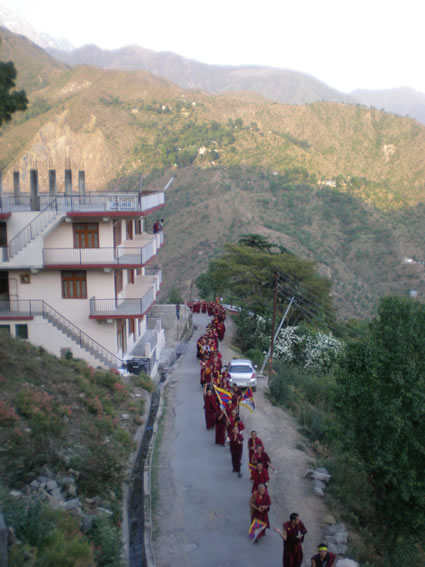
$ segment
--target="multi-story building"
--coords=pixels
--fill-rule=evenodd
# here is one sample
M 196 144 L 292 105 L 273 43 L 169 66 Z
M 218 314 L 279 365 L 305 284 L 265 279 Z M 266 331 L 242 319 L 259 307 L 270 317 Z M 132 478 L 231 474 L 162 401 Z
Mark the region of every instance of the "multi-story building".
M 142 358 L 151 375 L 156 371 L 164 338 L 160 319 L 150 319 L 148 315 L 161 285 L 161 270 L 150 267 L 164 241 L 163 230 L 151 235 L 146 230 L 145 217 L 164 206 L 164 190 L 155 193 L 135 192 L 86 193 L 83 172 L 80 172 L 78 193 L 72 192 L 72 179 L 70 170 L 65 171 L 65 193 L 56 193 L 56 171 L 49 171 L 49 193 L 38 193 L 38 171 L 30 170 L 30 193 L 20 192 L 19 175 L 15 174 L 13 193 L 2 192 L 0 178 L 0 329 L 38 345 L 59 356 L 70 352 L 75 357 L 84 359 L 94 366 L 121 367 L 122 361 L 135 357 Z

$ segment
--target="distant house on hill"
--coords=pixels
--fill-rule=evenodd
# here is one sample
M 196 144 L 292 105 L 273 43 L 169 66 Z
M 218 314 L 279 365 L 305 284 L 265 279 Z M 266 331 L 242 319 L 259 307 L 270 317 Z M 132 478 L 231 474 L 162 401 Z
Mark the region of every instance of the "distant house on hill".
M 336 188 L 337 183 L 336 182 L 335 180 L 322 180 L 320 183 L 320 185 L 328 186 L 329 187 Z
M 0 328 L 14 336 L 26 339 L 58 356 L 69 353 L 96 366 L 119 368 L 124 360 L 131 359 L 135 349 L 142 358 L 145 368 L 151 374 L 156 372 L 165 337 L 160 319 L 151 319 L 149 314 L 161 286 L 162 276 L 160 268 L 148 268 L 164 241 L 164 233 L 151 234 L 146 231 L 145 217 L 164 206 L 164 191 L 148 193 L 85 192 L 84 172 L 79 173 L 79 193 L 72 192 L 72 170 L 65 170 L 65 193 L 58 193 L 56 189 L 56 171 L 49 171 L 49 192 L 38 193 L 38 171 L 30 170 L 31 192 L 20 193 L 19 172 L 14 173 L 14 192 L 3 193 L 0 186 Z

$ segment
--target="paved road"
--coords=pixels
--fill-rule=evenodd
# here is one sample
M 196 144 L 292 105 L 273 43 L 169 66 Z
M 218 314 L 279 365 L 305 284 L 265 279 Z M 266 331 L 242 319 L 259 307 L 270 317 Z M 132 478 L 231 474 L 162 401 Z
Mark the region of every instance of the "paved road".
M 271 529 L 258 545 L 253 545 L 247 535 L 250 522 L 249 503 L 251 488 L 248 472 L 246 444 L 243 457 L 243 478 L 239 478 L 232 470 L 229 448 L 215 445 L 214 431 L 207 431 L 205 425 L 202 394 L 199 382 L 199 363 L 196 357 L 196 341 L 210 318 L 206 316 L 196 315 L 194 321 L 199 327 L 188 344 L 187 352 L 179 361 L 171 376 L 167 391 L 167 409 L 164 432 L 160 448 L 160 479 L 159 536 L 154 541 L 157 567 L 275 567 L 282 564 L 282 540 Z M 281 518 L 275 517 L 272 506 L 270 517 L 272 525 L 281 526 Z

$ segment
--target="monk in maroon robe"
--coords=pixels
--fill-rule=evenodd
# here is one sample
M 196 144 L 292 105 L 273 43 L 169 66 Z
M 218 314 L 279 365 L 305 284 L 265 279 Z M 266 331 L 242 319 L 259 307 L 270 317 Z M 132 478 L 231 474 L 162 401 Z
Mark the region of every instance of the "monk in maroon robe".
M 239 477 L 243 476 L 240 470 L 241 466 L 242 455 L 243 449 L 243 436 L 235 426 L 230 436 L 230 448 L 231 456 L 232 460 L 233 472 L 237 472 Z
M 274 528 L 277 533 L 281 536 L 284 542 L 283 557 L 283 567 L 301 567 L 303 556 L 302 543 L 307 530 L 299 517 L 298 513 L 292 513 L 288 522 L 285 522 L 282 527 L 282 531 Z
M 262 462 L 257 462 L 256 469 L 251 472 L 252 488 L 252 492 L 257 491 L 259 484 L 264 484 L 267 488 L 267 484 L 270 480 L 268 472 L 263 466 Z
M 326 543 L 321 543 L 318 547 L 318 553 L 311 558 L 311 567 L 334 567 L 336 560 L 336 555 L 333 553 L 328 551 Z
M 215 443 L 224 446 L 226 441 L 226 434 L 227 416 L 223 408 L 219 407 L 216 416 L 216 438 Z
M 251 514 L 251 523 L 255 519 L 265 522 L 267 526 L 266 529 L 270 527 L 269 521 L 268 514 L 271 504 L 271 500 L 266 488 L 263 483 L 259 485 L 256 491 L 252 493 L 250 502 Z M 265 529 L 257 536 L 257 540 L 265 535 Z
M 270 458 L 266 451 L 264 449 L 262 445 L 259 445 L 254 452 L 251 463 L 255 464 L 258 462 L 262 462 L 264 468 L 268 470 L 270 466 L 271 470 L 275 470 L 273 466 L 272 465 Z
M 225 408 L 226 413 L 229 419 L 231 419 L 232 415 L 232 412 L 235 410 L 236 413 L 236 409 L 231 400 L 229 400 L 226 405 Z
M 242 398 L 243 393 L 241 389 L 235 384 L 232 384 L 232 391 L 231 389 L 232 397 L 232 401 L 235 406 L 235 407 L 239 408 L 240 399 Z
M 253 461 L 254 452 L 259 445 L 263 446 L 263 442 L 261 440 L 257 435 L 257 433 L 255 430 L 251 431 L 251 436 L 248 440 L 249 462 L 252 463 Z
M 214 427 L 216 423 L 216 417 L 218 406 L 217 399 L 210 387 L 209 389 L 207 383 L 204 386 L 204 406 L 206 425 L 207 429 L 210 429 Z

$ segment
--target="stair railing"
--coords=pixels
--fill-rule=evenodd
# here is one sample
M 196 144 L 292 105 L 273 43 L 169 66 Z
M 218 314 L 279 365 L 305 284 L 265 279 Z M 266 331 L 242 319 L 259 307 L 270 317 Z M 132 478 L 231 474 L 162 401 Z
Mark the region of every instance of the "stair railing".
M 11 258 L 17 254 L 21 250 L 42 231 L 57 214 L 57 201 L 55 197 L 43 208 L 37 216 L 33 219 L 19 232 L 11 239 L 8 246 L 9 248 L 9 258 Z
M 13 299 L 0 301 L 0 314 L 4 317 L 7 315 L 13 316 L 18 313 L 22 316 L 30 317 L 37 316 L 41 316 L 49 322 L 53 322 L 76 343 L 82 348 L 86 348 L 94 357 L 105 360 L 110 367 L 121 367 L 123 361 L 118 357 L 95 340 L 51 306 L 43 300 L 18 300 Z

